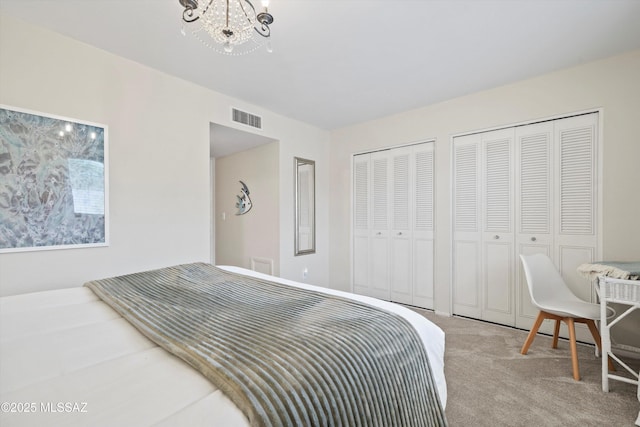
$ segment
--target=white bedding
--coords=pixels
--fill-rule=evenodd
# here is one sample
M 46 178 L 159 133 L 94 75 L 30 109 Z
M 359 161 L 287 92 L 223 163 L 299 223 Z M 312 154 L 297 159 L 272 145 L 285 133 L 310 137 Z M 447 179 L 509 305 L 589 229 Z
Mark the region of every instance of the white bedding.
M 54 425 L 77 426 L 151 425 L 162 426 L 248 426 L 246 418 L 219 390 L 186 363 L 162 349 L 142 335 L 117 313 L 100 300 L 87 288 L 66 289 L 0 298 L 0 401 L 2 405 L 0 426 L 31 426 Z M 237 267 L 221 266 L 226 270 L 358 300 L 402 315 L 414 326 L 425 344 L 443 407 L 447 398 L 444 374 L 444 334 L 441 329 L 418 314 L 402 306 L 367 297 L 313 286 L 277 278 Z

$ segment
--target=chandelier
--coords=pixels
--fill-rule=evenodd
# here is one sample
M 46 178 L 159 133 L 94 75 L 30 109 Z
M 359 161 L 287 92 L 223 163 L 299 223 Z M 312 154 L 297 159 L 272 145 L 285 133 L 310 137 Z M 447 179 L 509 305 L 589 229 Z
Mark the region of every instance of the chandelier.
M 199 27 L 194 30 L 194 34 L 206 45 L 226 54 L 237 55 L 250 52 L 262 45 L 262 41 L 269 39 L 270 35 L 270 25 L 273 21 L 273 17 L 268 11 L 268 0 L 262 0 L 263 11 L 257 13 L 252 3 L 248 0 L 179 0 L 180 5 L 184 8 L 182 18 L 185 23 L 199 23 Z M 199 33 L 203 31 L 211 38 L 202 38 Z M 212 39 L 215 45 L 208 43 Z M 186 34 L 183 27 L 182 34 Z M 262 36 L 262 38 L 255 37 L 257 35 Z

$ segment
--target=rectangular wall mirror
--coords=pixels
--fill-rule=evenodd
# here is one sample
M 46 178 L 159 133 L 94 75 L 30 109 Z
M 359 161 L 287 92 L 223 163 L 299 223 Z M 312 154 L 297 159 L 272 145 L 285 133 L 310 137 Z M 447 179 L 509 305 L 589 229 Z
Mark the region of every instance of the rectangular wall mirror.
M 294 234 L 295 256 L 315 253 L 315 161 L 294 157 L 295 207 L 295 227 Z

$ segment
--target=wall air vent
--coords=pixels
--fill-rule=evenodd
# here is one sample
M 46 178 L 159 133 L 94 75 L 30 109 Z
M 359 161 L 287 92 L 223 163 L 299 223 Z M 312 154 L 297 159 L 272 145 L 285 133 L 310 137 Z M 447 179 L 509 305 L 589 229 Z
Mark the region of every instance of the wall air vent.
M 232 120 L 235 122 L 250 126 L 258 129 L 262 129 L 262 117 L 255 115 L 233 108 L 232 109 Z

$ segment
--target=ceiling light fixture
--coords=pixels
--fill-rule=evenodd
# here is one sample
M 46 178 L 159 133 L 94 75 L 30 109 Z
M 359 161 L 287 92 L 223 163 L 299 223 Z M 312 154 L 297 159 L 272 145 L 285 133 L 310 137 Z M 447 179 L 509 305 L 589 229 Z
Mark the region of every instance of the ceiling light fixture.
M 182 18 L 185 23 L 192 23 L 199 22 L 199 26 L 194 30 L 194 34 L 206 45 L 222 53 L 233 55 L 239 55 L 251 52 L 261 46 L 263 41 L 270 39 L 270 29 L 269 25 L 273 23 L 273 17 L 268 11 L 268 0 L 262 0 L 262 12 L 257 13 L 252 3 L 248 0 L 179 0 L 180 5 L 184 8 Z M 216 44 L 214 45 L 208 44 L 210 39 L 199 37 L 199 32 L 204 30 Z M 271 51 L 269 43 L 266 50 Z M 262 39 L 255 37 L 257 33 Z M 183 27 L 182 34 L 186 34 Z

